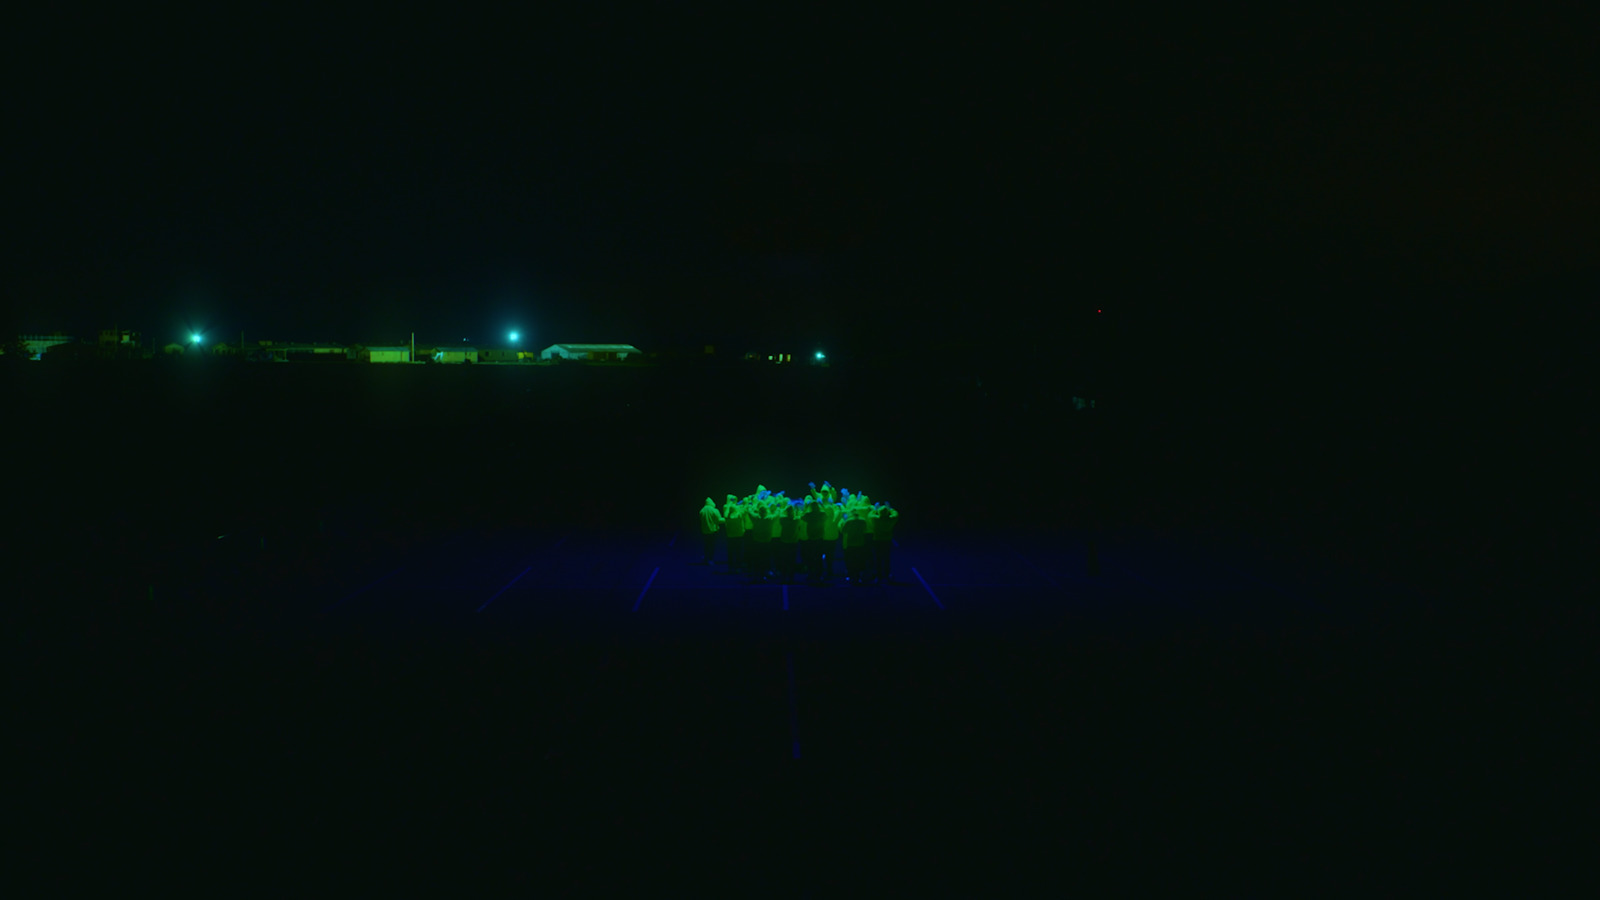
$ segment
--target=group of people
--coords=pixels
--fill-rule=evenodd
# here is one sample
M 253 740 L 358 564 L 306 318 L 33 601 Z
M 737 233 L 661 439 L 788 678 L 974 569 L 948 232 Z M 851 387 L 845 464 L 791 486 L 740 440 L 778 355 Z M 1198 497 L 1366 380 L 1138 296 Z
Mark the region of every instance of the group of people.
M 820 487 L 810 482 L 803 497 L 793 498 L 758 485 L 755 492 L 742 498 L 730 493 L 720 506 L 709 496 L 700 512 L 704 565 L 716 564 L 717 536 L 724 533 L 728 571 L 743 572 L 753 581 L 793 583 L 802 571 L 808 583 L 825 584 L 837 574 L 834 561 L 842 557 L 847 583 L 858 584 L 890 581 L 894 528 L 899 512 L 886 502 L 874 502 L 867 494 L 836 488 L 825 480 Z

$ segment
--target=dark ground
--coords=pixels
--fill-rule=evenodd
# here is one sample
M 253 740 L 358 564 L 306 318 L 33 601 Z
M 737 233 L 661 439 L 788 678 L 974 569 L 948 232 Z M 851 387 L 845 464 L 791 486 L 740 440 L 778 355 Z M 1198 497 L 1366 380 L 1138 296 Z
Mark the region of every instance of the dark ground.
M 1464 885 L 1560 878 L 1590 813 L 1576 801 L 1595 618 L 1559 560 L 1582 538 L 1521 511 L 1506 483 L 1549 491 L 1552 476 L 1516 468 L 1521 452 L 1481 438 L 1495 419 L 1559 447 L 1560 416 L 1498 412 L 1494 392 L 1430 391 L 1428 380 L 1272 383 L 1235 393 L 1126 382 L 1091 419 L 1071 411 L 1071 377 L 1048 369 L 736 370 L 133 366 L 7 370 L 15 437 L 9 609 L 32 858 L 61 878 L 338 885 L 495 883 L 584 894 L 648 885 L 820 897 L 863 889 L 1005 895 L 1144 882 L 1380 886 L 1399 875 Z M 903 508 L 895 585 L 864 588 L 756 585 L 695 565 L 694 510 L 705 496 L 828 478 Z

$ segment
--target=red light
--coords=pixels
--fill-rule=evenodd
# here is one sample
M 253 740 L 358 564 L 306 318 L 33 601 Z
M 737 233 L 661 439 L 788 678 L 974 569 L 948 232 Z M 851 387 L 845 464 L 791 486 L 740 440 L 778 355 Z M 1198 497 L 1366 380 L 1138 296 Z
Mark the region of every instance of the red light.
M 1102 312 L 1102 310 L 1101 309 L 1097 309 L 1097 314 Z

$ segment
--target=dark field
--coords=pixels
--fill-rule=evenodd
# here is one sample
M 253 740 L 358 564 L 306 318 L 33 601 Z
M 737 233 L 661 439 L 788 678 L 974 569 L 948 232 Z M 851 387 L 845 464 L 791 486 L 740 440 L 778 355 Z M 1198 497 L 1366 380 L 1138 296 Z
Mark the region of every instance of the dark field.
M 954 369 L 661 369 L 40 365 L 4 372 L 14 462 L 6 597 L 22 718 L 15 728 L 36 798 L 26 831 L 64 876 L 330 886 L 507 884 L 579 894 L 648 885 L 797 897 L 880 891 L 1011 895 L 1133 881 L 1380 885 L 1394 872 L 1474 883 L 1487 874 L 1555 879 L 1579 836 L 1573 792 L 1594 619 L 1553 561 L 1579 539 L 1538 520 L 1507 527 L 1516 507 L 1499 472 L 1520 454 L 1484 438 L 1495 415 L 1531 441 L 1558 434 L 1550 419 L 1497 413 L 1493 394 L 1433 396 L 1425 379 L 1358 389 L 1309 379 L 1227 394 L 1147 379 L 1104 394 L 1094 417 L 1072 411 L 1070 379 L 1045 367 L 970 374 Z M 828 479 L 902 508 L 893 584 L 862 587 L 759 584 L 693 564 L 702 498 Z

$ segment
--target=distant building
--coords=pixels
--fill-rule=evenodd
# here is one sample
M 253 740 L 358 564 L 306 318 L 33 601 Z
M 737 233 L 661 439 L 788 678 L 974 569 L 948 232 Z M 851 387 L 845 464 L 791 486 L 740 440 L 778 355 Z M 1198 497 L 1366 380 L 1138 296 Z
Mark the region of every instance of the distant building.
M 28 357 L 35 360 L 41 359 L 44 352 L 51 346 L 76 342 L 76 338 L 59 333 L 51 334 L 27 334 L 19 335 L 19 339 L 24 342 L 27 348 Z
M 348 360 L 346 345 L 324 342 L 283 342 L 263 340 L 257 342 L 257 348 L 247 355 L 253 360 L 288 361 L 321 361 Z
M 517 350 L 501 348 L 479 350 L 479 362 L 518 362 L 522 355 Z
M 98 333 L 97 354 L 103 358 L 125 359 L 138 357 L 142 355 L 141 335 L 135 331 L 120 329 L 103 329 Z
M 467 346 L 457 347 L 441 347 L 434 355 L 435 362 L 444 363 L 474 363 L 478 361 L 478 352 L 476 348 Z
M 411 354 L 409 346 L 375 346 L 368 348 L 369 361 L 373 363 L 411 363 Z
M 625 360 L 642 356 L 641 350 L 631 345 L 623 344 L 555 344 L 540 351 L 540 359 L 545 360 L 558 359 L 600 361 Z
M 246 346 L 244 355 L 246 360 L 250 362 L 287 362 L 286 355 L 275 354 L 271 346 L 262 346 L 253 347 Z M 181 345 L 168 344 L 163 352 L 172 353 L 172 347 L 176 346 L 180 349 L 176 352 L 182 352 Z M 266 345 L 271 342 L 261 342 L 262 345 Z

